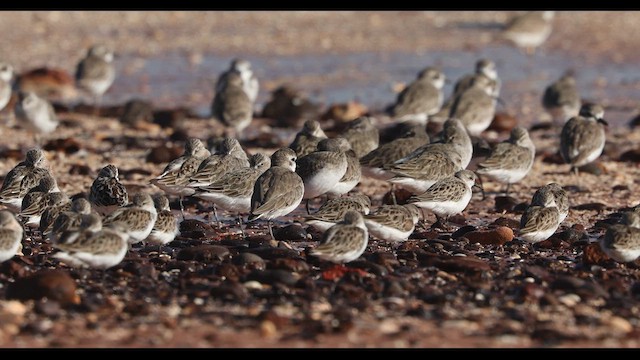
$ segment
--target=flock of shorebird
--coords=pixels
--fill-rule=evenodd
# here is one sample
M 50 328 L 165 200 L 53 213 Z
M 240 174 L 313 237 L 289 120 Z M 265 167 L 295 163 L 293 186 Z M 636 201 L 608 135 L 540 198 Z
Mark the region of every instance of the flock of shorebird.
M 347 129 L 334 138 L 328 138 L 317 120 L 307 120 L 291 144 L 272 153 L 270 157 L 262 153 L 247 155 L 237 138 L 251 122 L 259 85 L 248 61 L 236 58 L 216 82 L 211 114 L 229 129 L 225 137 L 206 144 L 194 137 L 185 142 L 183 155 L 170 162 L 151 182 L 167 195 L 178 196 L 184 219 L 183 197 L 195 197 L 213 204 L 213 213 L 219 225 L 216 207 L 237 214 L 243 237 L 242 214 L 248 214 L 248 221 L 267 220 L 272 238 L 272 221 L 290 214 L 306 200 L 305 223 L 323 232 L 322 240 L 310 251 L 311 255 L 337 263 L 353 261 L 364 252 L 370 236 L 389 241 L 405 241 L 413 233 L 424 209 L 434 213 L 437 220 L 433 226 L 449 229 L 448 218 L 463 211 L 471 201 L 473 188 L 479 188 L 478 175 L 486 176 L 509 187 L 527 176 L 535 160 L 535 146 L 525 128 L 517 126 L 512 131 L 508 140 L 495 146 L 490 155 L 480 162 L 475 172 L 467 169 L 473 155 L 472 137 L 479 137 L 493 122 L 501 84 L 495 63 L 487 59 L 477 60 L 475 72 L 458 79 L 450 98 L 444 99 L 445 74 L 433 66 L 420 71 L 415 80 L 400 92 L 387 114 L 405 127 L 394 140 L 380 145 L 376 118 L 363 116 L 348 123 Z M 53 256 L 68 265 L 107 269 L 121 262 L 131 244 L 143 241 L 160 245 L 170 243 L 179 232 L 179 220 L 170 210 L 167 197 L 139 192 L 130 198 L 119 180 L 117 167 L 110 164 L 101 169 L 87 195 L 71 199 L 61 192 L 48 169 L 44 152 L 35 147 L 5 176 L 0 193 L 0 202 L 8 208 L 0 212 L 0 263 L 19 253 L 26 226 L 36 228 L 57 250 Z M 599 157 L 605 144 L 604 109 L 598 104 L 582 104 L 573 74 L 567 73 L 543 91 L 542 103 L 557 124 L 563 124 L 560 141 L 561 157 L 575 170 Z M 549 238 L 568 214 L 570 200 L 560 184 L 552 183 L 537 190 L 522 217 L 518 236 L 524 241 L 536 243 Z M 77 67 L 76 84 L 95 98 L 96 104 L 114 81 L 113 52 L 102 44 L 91 48 Z M 602 249 L 616 261 L 631 261 L 640 256 L 640 251 L 632 246 L 640 240 L 640 211 L 627 214 L 622 224 L 611 226 L 601 242 Z M 31 92 L 19 92 L 15 112 L 16 118 L 36 135 L 53 132 L 59 123 L 49 101 Z M 503 35 L 522 47 L 532 49 L 544 42 L 549 35 L 553 12 L 532 12 L 511 21 Z M 399 186 L 414 194 L 403 205 L 380 205 L 371 211 L 371 198 L 354 190 L 362 176 L 389 182 L 392 188 Z M 0 109 L 6 106 L 12 94 L 12 67 L 0 63 Z M 442 131 L 432 140 L 426 132 L 427 121 L 445 118 Z M 310 213 L 309 200 L 324 196 L 328 199 L 317 211 Z

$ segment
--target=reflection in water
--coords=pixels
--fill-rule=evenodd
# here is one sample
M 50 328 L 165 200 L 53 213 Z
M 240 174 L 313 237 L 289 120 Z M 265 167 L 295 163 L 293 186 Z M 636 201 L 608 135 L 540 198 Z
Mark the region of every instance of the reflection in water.
M 545 87 L 569 68 L 575 69 L 579 88 L 584 99 L 599 101 L 609 106 L 606 117 L 614 126 L 626 123 L 634 112 L 635 100 L 640 98 L 640 76 L 635 65 L 610 63 L 593 58 L 576 58 L 564 53 L 541 50 L 532 58 L 510 46 L 494 46 L 478 50 L 444 51 L 430 51 L 422 53 L 383 53 L 373 52 L 337 55 L 333 54 L 267 57 L 237 54 L 251 61 L 253 69 L 260 81 L 261 87 L 258 99 L 258 110 L 269 100 L 269 92 L 283 83 L 292 83 L 305 92 L 314 100 L 325 104 L 358 100 L 374 111 L 382 109 L 395 100 L 396 95 L 392 89 L 393 84 L 411 82 L 421 69 L 430 65 L 440 66 L 452 81 L 472 71 L 476 60 L 485 57 L 495 60 L 502 83 L 502 98 L 507 102 L 507 108 L 525 121 L 537 121 L 542 111 L 540 98 Z M 108 104 L 123 103 L 134 97 L 150 100 L 158 107 L 186 106 L 203 116 L 209 115 L 214 83 L 219 73 L 228 68 L 231 57 L 205 54 L 199 64 L 192 66 L 186 53 L 170 53 L 163 56 L 145 59 L 123 56 L 117 62 L 119 76 L 103 101 Z M 445 95 L 450 94 L 452 83 L 445 86 Z

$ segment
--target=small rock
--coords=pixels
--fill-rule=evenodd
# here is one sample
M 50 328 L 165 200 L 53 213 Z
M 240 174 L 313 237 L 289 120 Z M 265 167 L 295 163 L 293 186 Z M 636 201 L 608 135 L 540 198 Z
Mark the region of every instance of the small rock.
M 583 250 L 582 262 L 586 265 L 601 265 L 610 259 L 608 255 L 602 251 L 601 246 L 597 243 L 592 243 L 585 246 Z
M 386 267 L 377 264 L 370 261 L 362 260 L 356 260 L 349 263 L 350 267 L 361 269 L 366 271 L 377 276 L 383 277 L 388 275 L 389 272 Z
M 558 297 L 558 301 L 564 305 L 568 307 L 573 307 L 580 303 L 581 299 L 577 294 L 569 293 L 571 294 L 566 294 Z
M 607 170 L 602 163 L 598 162 L 599 161 L 595 161 L 578 168 L 578 170 L 581 174 L 583 172 L 595 175 L 599 175 L 606 174 Z
M 619 156 L 619 161 L 624 162 L 636 162 L 634 163 L 640 162 L 640 148 L 634 148 L 636 149 L 629 150 L 623 153 Z
M 274 260 L 278 258 L 287 258 L 300 259 L 300 256 L 298 252 L 294 250 L 285 248 L 261 247 L 257 248 L 251 249 L 252 253 L 257 255 L 264 259 L 269 260 Z
M 274 229 L 274 236 L 276 240 L 307 240 L 307 234 L 303 227 L 300 224 L 294 223 L 281 228 Z
M 572 209 L 580 211 L 595 211 L 599 213 L 607 209 L 607 205 L 602 203 L 592 202 L 593 203 L 588 203 L 577 205 L 572 207 Z
M 186 120 L 189 115 L 188 109 L 178 108 L 177 109 L 161 110 L 155 111 L 152 116 L 153 116 L 153 122 L 159 125 L 164 128 L 176 129 L 181 127 L 183 122 Z
M 407 190 L 402 188 L 395 188 L 394 192 L 397 204 L 400 205 L 406 204 L 407 201 L 413 194 Z M 394 204 L 392 194 L 390 190 L 389 192 L 385 193 L 382 200 L 383 204 L 389 205 L 393 205 Z
M 16 279 L 16 281 L 8 286 L 7 291 L 7 298 L 13 299 L 24 300 L 32 299 L 37 300 L 46 297 L 52 300 L 58 301 L 63 306 L 80 303 L 80 298 L 77 293 L 76 284 L 75 280 L 65 270 L 58 269 L 54 270 L 41 270 L 30 276 Z
M 56 152 L 63 152 L 66 154 L 73 154 L 77 152 L 81 149 L 81 144 L 74 138 L 61 138 L 48 141 L 43 147 L 44 150 Z
M 226 247 L 215 245 L 200 245 L 194 247 L 182 249 L 178 252 L 177 257 L 178 260 L 193 260 L 203 262 L 222 261 L 225 257 L 229 255 L 229 251 Z
M 512 230 L 516 230 L 520 228 L 520 221 L 518 220 L 508 218 L 504 217 L 500 217 L 491 224 L 493 226 L 505 226 L 511 228 Z
M 161 144 L 156 147 L 152 148 L 147 156 L 146 161 L 156 164 L 166 164 L 173 160 L 182 155 L 183 149 L 182 147 L 178 147 L 176 146 L 170 147 L 165 144 Z
M 366 114 L 368 110 L 366 106 L 356 101 L 351 101 L 344 103 L 334 104 L 330 105 L 328 109 L 321 117 L 322 120 L 334 120 L 340 122 L 345 122 L 350 121 Z
M 264 270 L 266 266 L 265 261 L 259 256 L 252 253 L 242 253 L 235 257 L 233 262 L 241 266 L 244 266 L 249 269 L 258 270 Z
M 59 302 L 47 299 L 46 297 L 36 301 L 34 308 L 37 313 L 45 315 L 51 317 L 58 315 L 60 313 L 61 309 Z
M 618 332 L 626 334 L 632 332 L 633 330 L 633 325 L 627 320 L 621 317 L 617 316 L 611 316 L 611 317 L 604 321 L 604 322 L 610 326 Z
M 502 245 L 509 241 L 513 240 L 514 236 L 513 230 L 510 227 L 500 226 L 494 229 L 482 231 L 473 231 L 466 234 L 465 236 L 469 241 L 473 243 L 477 242 L 483 245 Z
M 260 282 L 260 283 L 272 285 L 276 283 L 281 283 L 285 285 L 291 286 L 295 285 L 300 278 L 299 274 L 292 273 L 292 272 L 280 269 L 271 269 L 262 271 L 257 270 L 252 272 L 248 275 L 247 280 L 252 280 Z
M 466 225 L 461 227 L 450 235 L 452 239 L 457 239 L 461 237 L 470 232 L 474 231 L 478 228 L 472 225 Z
M 488 130 L 494 130 L 498 132 L 510 132 L 518 123 L 517 118 L 510 114 L 502 112 L 495 114 L 494 118 L 489 127 Z
M 518 200 L 510 196 L 496 196 L 495 199 L 495 211 L 499 213 L 512 212 L 513 212 L 514 208 L 519 204 Z
M 291 271 L 297 273 L 308 273 L 310 269 L 309 265 L 306 261 L 298 259 L 284 258 L 278 258 L 273 261 L 273 269 L 281 269 Z
M 249 292 L 245 286 L 235 281 L 226 281 L 219 286 L 211 288 L 211 295 L 214 297 L 220 298 L 231 301 L 243 301 L 247 300 L 250 296 Z
M 437 260 L 434 265 L 438 268 L 448 272 L 472 272 L 484 272 L 492 270 L 490 266 L 487 262 L 478 258 L 472 257 L 466 256 L 468 257 L 441 257 L 438 262 Z

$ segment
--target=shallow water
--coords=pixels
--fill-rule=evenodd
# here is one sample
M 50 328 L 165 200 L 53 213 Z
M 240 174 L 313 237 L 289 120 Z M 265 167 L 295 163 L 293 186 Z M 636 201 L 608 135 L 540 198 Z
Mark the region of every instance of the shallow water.
M 507 105 L 506 110 L 516 115 L 524 122 L 536 121 L 542 113 L 540 99 L 546 86 L 571 67 L 576 73 L 578 86 L 584 99 L 603 103 L 607 108 L 606 118 L 613 127 L 623 125 L 634 115 L 640 93 L 640 74 L 636 64 L 608 62 L 598 57 L 574 57 L 567 53 L 539 50 L 532 58 L 510 45 L 484 47 L 478 50 L 432 51 L 421 53 L 388 53 L 376 52 L 269 57 L 238 54 L 238 56 L 250 60 L 261 85 L 257 108 L 261 109 L 269 99 L 271 90 L 285 83 L 291 83 L 309 95 L 312 100 L 327 104 L 358 100 L 374 111 L 380 110 L 395 100 L 396 95 L 392 88 L 394 84 L 411 82 L 420 70 L 427 66 L 433 65 L 441 67 L 449 79 L 454 80 L 472 71 L 477 59 L 484 57 L 495 60 L 502 83 L 501 96 Z M 105 98 L 105 103 L 122 103 L 134 97 L 150 100 L 159 108 L 185 106 L 204 116 L 208 116 L 213 93 L 213 85 L 219 73 L 228 68 L 232 57 L 206 54 L 194 61 L 184 53 L 169 53 L 153 58 L 142 58 L 124 54 L 117 62 L 119 76 Z M 445 85 L 445 95 L 450 94 L 453 84 Z

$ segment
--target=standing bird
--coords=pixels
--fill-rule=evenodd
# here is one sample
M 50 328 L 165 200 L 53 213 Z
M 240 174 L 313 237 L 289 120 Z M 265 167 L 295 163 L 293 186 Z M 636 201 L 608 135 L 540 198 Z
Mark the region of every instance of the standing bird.
M 359 184 L 361 177 L 361 166 L 358 157 L 348 142 L 340 141 L 340 148 L 345 154 L 347 161 L 347 168 L 343 176 L 333 188 L 327 192 L 328 197 L 331 198 L 339 197 L 349 192 Z
M 472 188 L 475 187 L 481 188 L 476 183 L 477 177 L 475 173 L 469 170 L 459 170 L 455 175 L 436 182 L 423 193 L 409 198 L 408 203 L 413 204 L 418 207 L 431 210 L 436 216 L 437 220 L 432 227 L 448 228 L 447 223 L 449 216 L 460 213 L 466 208 L 469 203 L 472 196 Z
M 524 240 L 530 243 L 537 243 L 546 240 L 554 234 L 560 223 L 560 216 L 554 194 L 550 191 L 540 193 L 536 205 L 532 204 L 525 211 L 521 217 L 520 223 L 519 236 Z
M 338 184 L 345 174 L 348 166 L 347 157 L 343 149 L 348 145 L 347 140 L 343 138 L 335 138 L 333 139 L 324 139 L 318 145 L 318 151 L 312 153 L 298 159 L 295 171 L 304 182 L 304 194 L 303 199 L 307 200 L 306 209 L 309 214 L 309 201 L 330 191 Z
M 364 216 L 365 224 L 370 234 L 378 239 L 390 241 L 406 241 L 413 232 L 420 218 L 420 210 L 413 204 L 408 204 L 404 205 L 385 205 L 377 208 L 375 212 Z
M 56 242 L 52 245 L 58 250 L 53 257 L 71 266 L 78 267 L 85 267 L 101 269 L 106 269 L 114 266 L 120 263 L 124 258 L 129 248 L 128 240 L 129 236 L 125 229 L 127 225 L 119 222 L 108 225 L 103 227 L 99 214 L 91 213 L 93 214 L 83 215 L 82 225 L 80 226 L 80 230 L 65 232 L 63 238 L 68 240 Z
M 317 150 L 317 144 L 322 140 L 327 138 L 327 136 L 321 128 L 319 122 L 315 120 L 309 120 L 305 121 L 301 130 L 296 135 L 294 139 L 288 147 L 295 151 L 299 158 Z
M 424 193 L 432 185 L 438 181 L 454 175 L 458 171 L 466 168 L 472 158 L 473 146 L 470 138 L 462 122 L 456 119 L 448 119 L 444 124 L 441 142 L 424 145 L 405 157 L 391 164 L 383 166 L 387 170 L 392 172 L 396 175 L 388 180 L 392 183 L 399 184 L 414 194 Z
M 125 224 L 124 230 L 129 236 L 129 243 L 133 244 L 144 240 L 149 236 L 154 226 L 158 214 L 152 198 L 148 193 L 138 193 L 133 196 L 132 203 L 128 206 L 117 209 L 105 217 L 103 224 L 108 225 L 114 223 L 121 223 Z
M 528 174 L 533 165 L 535 157 L 535 146 L 532 141 L 527 130 L 522 127 L 515 127 L 511 132 L 510 137 L 508 141 L 498 144 L 493 150 L 490 156 L 478 165 L 477 174 L 486 175 L 502 183 L 508 184 L 504 194 L 508 195 L 511 184 L 519 181 Z
M 430 139 L 426 131 L 426 127 L 421 125 L 416 125 L 411 127 L 400 137 L 392 141 L 382 145 L 368 153 L 360 159 L 362 174 L 369 177 L 380 180 L 387 180 L 395 175 L 391 172 L 383 167 L 388 166 L 401 159 L 406 157 L 418 148 L 429 143 Z
M 564 124 L 560 136 L 560 148 L 561 154 L 565 162 L 571 165 L 571 168 L 577 176 L 578 168 L 594 161 L 600 156 L 604 148 L 606 139 L 605 128 L 608 124 L 603 118 L 604 110 L 602 106 L 595 104 L 584 104 L 581 108 L 578 116 L 572 118 Z
M 111 164 L 108 164 L 100 170 L 90 189 L 88 200 L 96 211 L 102 215 L 108 215 L 116 209 L 127 205 L 129 200 L 128 194 L 125 186 L 120 181 L 118 177 L 118 170 L 116 166 Z
M 198 138 L 189 138 L 184 146 L 184 151 L 182 155 L 168 163 L 161 174 L 155 178 L 150 182 L 163 190 L 166 194 L 179 195 L 181 213 L 184 220 L 184 212 L 183 197 L 193 193 L 193 189 L 187 187 L 190 179 L 197 171 L 201 163 L 212 154 Z
M 489 127 L 495 115 L 497 97 L 495 96 L 497 83 L 486 77 L 477 77 L 473 79 L 473 84 L 466 90 L 458 95 L 451 106 L 450 117 L 462 121 L 470 136 L 478 136 Z
M 102 44 L 98 44 L 89 48 L 84 58 L 79 61 L 76 68 L 75 79 L 77 87 L 85 91 L 93 97 L 95 110 L 99 108 L 100 102 L 103 95 L 111 86 L 115 79 L 116 71 L 113 63 L 114 57 L 114 52 L 108 47 Z
M 540 46 L 547 40 L 551 33 L 552 29 L 552 23 L 555 13 L 554 11 L 532 11 L 521 15 L 516 16 L 508 22 L 502 32 L 502 36 L 513 43 L 520 48 L 524 48 L 527 54 L 531 55 L 535 53 L 536 48 Z
M 362 214 L 354 210 L 350 210 L 345 213 L 343 220 L 331 227 L 324 233 L 319 245 L 314 248 L 310 251 L 310 255 L 315 256 L 321 259 L 337 263 L 346 263 L 354 260 L 361 256 L 367 247 L 368 241 L 368 231 L 363 218 Z
M 446 77 L 442 71 L 433 67 L 427 67 L 419 73 L 417 79 L 398 94 L 396 101 L 391 110 L 391 114 L 397 121 L 412 121 L 421 124 L 425 126 L 429 116 L 436 114 L 441 108 L 443 101 L 442 89 L 444 85 Z
M 324 203 L 316 213 L 304 216 L 305 223 L 323 232 L 343 219 L 347 211 L 352 210 L 358 211 L 364 215 L 369 214 L 371 206 L 371 200 L 366 194 L 355 194 L 350 196 L 331 199 Z
M 6 107 L 10 100 L 12 95 L 12 86 L 11 81 L 13 77 L 14 73 L 13 67 L 6 63 L 0 61 L 0 112 Z
M 0 263 L 10 259 L 19 252 L 22 246 L 22 242 L 24 230 L 22 226 L 13 213 L 8 210 L 0 210 Z
M 378 129 L 374 126 L 372 117 L 362 116 L 352 121 L 347 124 L 347 129 L 339 135 L 339 136 L 347 139 L 357 158 L 359 159 L 371 151 L 377 148 L 379 144 L 379 134 Z
M 618 262 L 631 262 L 636 260 L 640 255 L 640 215 L 636 212 L 627 212 L 624 215 L 622 224 L 615 224 L 610 226 L 605 233 L 604 237 L 600 239 L 599 244 L 601 249 L 611 258 Z
M 248 214 L 251 210 L 251 199 L 256 181 L 271 165 L 271 159 L 262 153 L 256 153 L 250 157 L 250 166 L 245 168 L 240 168 L 226 173 L 209 185 L 195 188 L 195 197 L 208 201 L 213 202 L 214 206 L 218 206 L 228 211 L 237 213 L 240 228 L 244 238 L 244 231 L 242 227 L 242 223 L 241 214 Z
M 52 243 L 58 242 L 60 235 L 66 231 L 75 231 L 79 229 L 82 221 L 82 216 L 92 213 L 91 203 L 86 198 L 76 198 L 71 204 L 71 209 L 68 211 L 64 211 L 59 214 L 50 226 L 41 230 L 42 236 L 47 238 Z M 41 218 L 41 227 L 44 225 Z
M 546 185 L 537 189 L 532 198 L 531 205 L 534 206 L 544 206 L 549 193 L 553 195 L 559 214 L 559 223 L 562 223 L 567 216 L 569 211 L 570 205 L 568 196 L 567 192 L 563 189 L 561 185 L 557 183 L 550 183 Z
M 40 148 L 31 149 L 26 153 L 25 160 L 16 165 L 13 169 L 8 172 L 3 181 L 2 188 L 0 191 L 0 202 L 14 212 L 19 212 L 21 208 L 24 196 L 33 188 L 37 186 L 42 178 L 46 176 L 52 176 L 47 167 L 47 161 L 44 153 Z
M 238 73 L 242 80 L 242 87 L 252 104 L 256 102 L 259 90 L 259 83 L 251 68 L 251 64 L 248 60 L 236 58 L 231 61 L 229 69 L 221 74 L 218 79 L 215 86 L 216 92 L 222 92 L 227 85 L 230 72 L 231 73 Z
M 179 233 L 179 226 L 178 221 L 171 211 L 169 205 L 169 199 L 164 195 L 158 194 L 152 198 L 157 212 L 157 218 L 149 235 L 146 239 L 147 242 L 151 244 L 164 245 L 174 240 Z
M 271 159 L 271 167 L 267 170 L 256 180 L 251 198 L 251 210 L 248 218 L 248 222 L 254 221 L 262 218 L 267 220 L 271 237 L 275 239 L 273 235 L 271 220 L 288 214 L 297 208 L 302 201 L 305 189 L 304 183 L 301 177 L 295 172 L 296 168 L 296 156 L 294 151 L 289 148 L 281 148 L 272 154 Z
M 327 136 L 321 128 L 319 122 L 315 120 L 308 120 L 303 123 L 303 128 L 296 134 L 295 138 L 289 147 L 295 151 L 299 158 L 317 150 L 317 146 L 320 141 L 327 138 Z
M 230 72 L 226 78 L 226 85 L 220 91 L 216 91 L 211 108 L 211 115 L 227 127 L 227 137 L 240 138 L 244 129 L 251 123 L 253 115 L 253 103 L 243 88 L 243 81 L 241 75 L 236 72 Z M 229 129 L 233 129 L 233 134 L 229 134 Z
M 23 199 L 19 215 L 21 219 L 27 226 L 34 227 L 39 227 L 41 216 L 47 208 L 57 206 L 69 201 L 68 197 L 60 191 L 54 178 L 50 176 L 45 176 L 40 181 L 39 185 L 28 192 Z
M 18 100 L 15 109 L 15 115 L 22 125 L 33 134 L 35 145 L 40 145 L 40 136 L 44 134 L 48 134 L 54 131 L 60 123 L 50 102 L 45 99 L 38 97 L 34 92 L 24 92 L 20 91 L 18 94 Z
M 554 123 L 559 124 L 563 124 L 570 119 L 578 115 L 581 105 L 581 100 L 579 92 L 576 85 L 576 80 L 571 72 L 567 72 L 561 77 L 545 88 L 542 100 L 542 104 L 544 108 L 552 117 Z
M 440 116 L 441 114 L 446 117 L 450 112 L 451 107 L 457 97 L 472 86 L 478 77 L 485 77 L 496 83 L 494 94 L 497 98 L 499 94 L 500 86 L 500 80 L 497 73 L 495 62 L 489 59 L 479 59 L 475 65 L 475 72 L 472 74 L 466 74 L 456 81 L 451 95 L 444 103 L 438 114 Z

